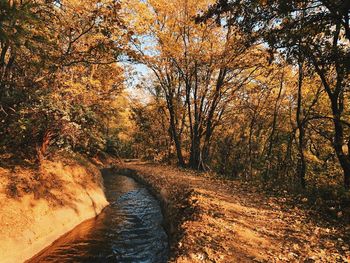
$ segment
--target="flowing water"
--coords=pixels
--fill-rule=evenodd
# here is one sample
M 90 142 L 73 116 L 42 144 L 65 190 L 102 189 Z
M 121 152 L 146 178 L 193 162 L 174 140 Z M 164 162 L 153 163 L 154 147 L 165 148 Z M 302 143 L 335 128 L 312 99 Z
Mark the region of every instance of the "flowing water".
M 132 179 L 128 177 L 120 175 L 113 175 L 106 171 L 104 178 L 107 198 L 110 204 L 98 217 L 84 222 L 68 233 L 63 236 L 28 262 L 32 263 L 41 262 L 137 262 L 147 263 L 150 262 L 161 263 L 167 261 L 168 249 L 167 236 L 161 224 L 163 219 L 159 202 L 149 193 L 145 187 L 137 183 Z

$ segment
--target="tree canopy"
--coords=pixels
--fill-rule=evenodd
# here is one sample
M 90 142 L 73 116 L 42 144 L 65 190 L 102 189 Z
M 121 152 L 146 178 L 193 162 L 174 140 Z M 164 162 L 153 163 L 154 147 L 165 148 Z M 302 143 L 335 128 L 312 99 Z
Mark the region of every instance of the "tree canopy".
M 345 1 L 311 0 L 252 0 L 199 0 L 157 0 L 120 2 L 111 0 L 67 1 L 0 1 L 0 137 L 0 152 L 4 155 L 9 153 L 44 158 L 49 152 L 64 149 L 93 155 L 101 151 L 108 151 L 119 156 L 136 157 L 177 163 L 182 166 L 198 170 L 213 170 L 227 176 L 254 180 L 260 178 L 266 186 L 277 181 L 290 182 L 292 186 L 325 185 L 350 185 L 350 152 L 349 66 L 350 56 L 349 4 Z M 140 65 L 147 69 L 145 78 L 129 79 L 131 68 Z M 142 100 L 131 99 L 132 94 L 141 91 L 146 94 Z M 125 89 L 128 84 L 140 87 L 131 91 Z

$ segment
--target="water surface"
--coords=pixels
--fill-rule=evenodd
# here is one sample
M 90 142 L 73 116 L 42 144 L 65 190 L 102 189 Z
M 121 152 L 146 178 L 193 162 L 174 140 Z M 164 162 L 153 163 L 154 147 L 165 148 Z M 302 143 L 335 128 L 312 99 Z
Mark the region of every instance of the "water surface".
M 110 204 L 98 217 L 84 222 L 67 234 L 63 236 L 28 262 L 107 262 L 128 262 L 161 263 L 167 261 L 168 249 L 167 236 L 161 224 L 163 219 L 159 203 L 148 191 L 145 187 L 137 183 L 132 179 L 126 176 L 110 174 L 107 170 L 104 173 L 104 180 L 107 198 Z

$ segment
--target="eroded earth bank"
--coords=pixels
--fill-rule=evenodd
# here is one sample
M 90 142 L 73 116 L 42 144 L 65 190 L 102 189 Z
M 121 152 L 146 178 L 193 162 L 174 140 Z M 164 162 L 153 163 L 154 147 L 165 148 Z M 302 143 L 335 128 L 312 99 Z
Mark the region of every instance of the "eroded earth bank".
M 77 155 L 73 158 L 56 157 L 51 160 L 46 160 L 37 168 L 18 166 L 0 168 L 0 220 L 1 224 L 0 233 L 0 263 L 16 263 L 25 261 L 49 245 L 59 237 L 82 222 L 99 214 L 108 204 L 103 189 L 103 184 L 100 170 L 85 158 Z

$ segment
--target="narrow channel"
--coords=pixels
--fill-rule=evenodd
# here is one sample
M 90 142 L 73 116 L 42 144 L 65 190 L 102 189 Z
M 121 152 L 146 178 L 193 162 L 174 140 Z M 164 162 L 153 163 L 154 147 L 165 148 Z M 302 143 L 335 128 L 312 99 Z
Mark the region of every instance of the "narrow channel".
M 93 219 L 84 222 L 68 233 L 63 236 L 36 256 L 28 261 L 29 263 L 46 262 L 124 262 L 161 263 L 167 261 L 168 253 L 168 247 L 167 236 L 162 225 L 163 218 L 159 202 L 151 195 L 145 187 L 137 183 L 131 178 L 125 176 L 112 174 L 107 169 L 104 173 L 104 182 L 106 190 L 106 196 L 110 204 L 100 215 Z

